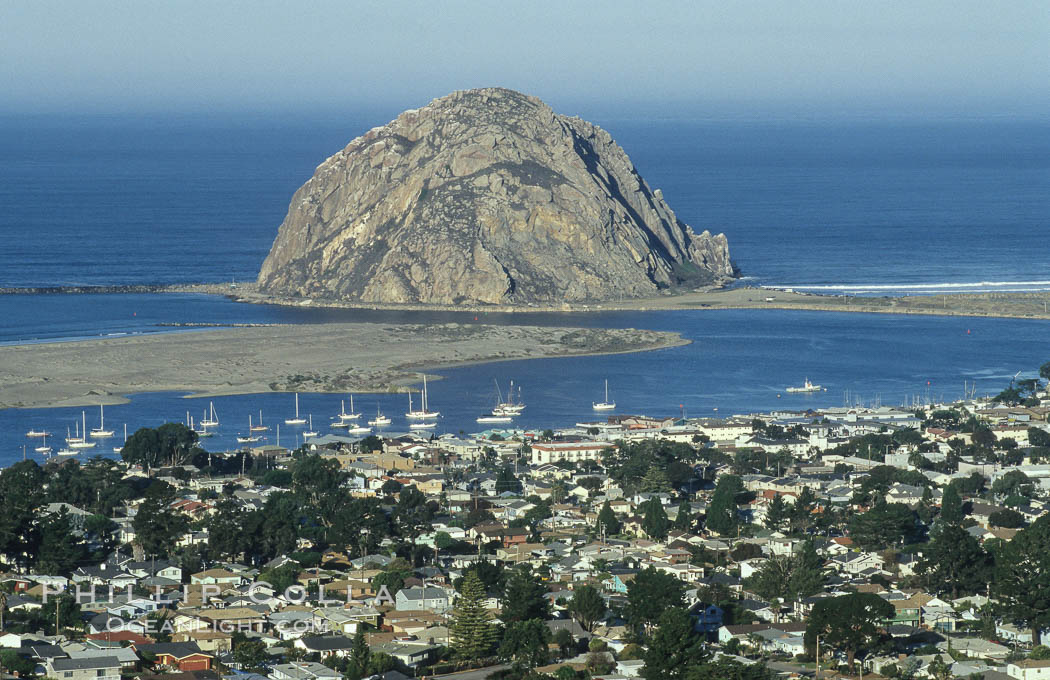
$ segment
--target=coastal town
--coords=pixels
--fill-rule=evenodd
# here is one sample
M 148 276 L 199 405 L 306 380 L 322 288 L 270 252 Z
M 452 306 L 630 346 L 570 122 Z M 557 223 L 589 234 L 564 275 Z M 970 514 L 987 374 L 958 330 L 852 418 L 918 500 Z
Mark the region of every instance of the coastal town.
M 137 431 L 120 447 L 120 457 L 19 462 L 0 471 L 0 677 L 69 680 L 328 680 L 411 677 L 604 679 L 927 678 L 1050 678 L 1050 495 L 1050 362 L 1036 378 L 1012 381 L 995 397 L 902 407 L 860 406 L 744 414 L 716 419 L 617 414 L 614 403 L 596 403 L 594 420 L 555 430 L 490 429 L 473 434 L 435 435 L 421 429 L 365 435 L 317 434 L 294 450 L 260 443 L 235 451 L 209 452 L 194 430 L 178 422 Z

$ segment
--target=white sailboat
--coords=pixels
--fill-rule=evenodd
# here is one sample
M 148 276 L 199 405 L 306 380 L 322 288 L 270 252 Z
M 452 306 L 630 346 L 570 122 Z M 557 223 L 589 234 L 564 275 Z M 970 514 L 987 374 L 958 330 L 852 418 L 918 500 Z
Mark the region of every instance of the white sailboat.
M 436 428 L 437 423 L 432 421 L 420 421 L 418 422 L 414 422 L 409 424 L 409 430 L 426 430 Z
M 512 415 L 499 409 L 501 403 L 503 403 L 502 395 L 498 385 L 498 381 L 494 381 L 497 392 L 495 405 L 491 413 L 483 414 L 476 418 L 476 423 L 508 423 L 512 421 Z
M 216 427 L 220 424 L 215 414 L 213 402 L 209 401 L 209 409 L 207 413 L 207 417 L 202 418 L 199 424 L 203 428 Z
M 260 441 L 262 437 L 251 433 L 257 431 L 255 426 L 253 426 L 251 414 L 249 416 L 249 421 L 248 436 L 237 436 L 235 440 L 239 443 L 252 443 Z M 260 416 L 261 418 L 261 411 Z
M 298 393 L 295 393 L 295 417 L 290 419 L 286 419 L 285 422 L 288 425 L 302 425 L 306 424 L 307 420 L 300 417 L 299 412 Z
M 128 438 L 127 429 L 127 425 L 125 422 L 124 427 L 124 444 L 126 445 Z M 118 447 L 113 447 L 113 451 L 116 453 L 120 453 L 123 449 L 123 445 Z
M 411 400 L 411 390 L 409 390 L 409 411 L 405 414 L 407 419 L 414 420 L 420 420 L 436 418 L 440 415 L 438 412 L 429 411 L 428 404 L 428 391 L 427 386 L 426 377 L 424 374 L 423 381 L 423 389 L 421 395 L 421 408 L 418 410 L 413 410 Z
M 493 410 L 493 413 L 499 415 L 508 415 L 513 416 L 520 415 L 526 406 L 520 399 L 520 385 L 519 388 L 519 398 L 516 403 L 514 399 L 514 383 L 511 379 L 508 394 L 508 398 L 506 402 L 502 401 L 501 396 L 499 402 Z M 497 390 L 499 393 L 498 383 L 497 381 Z
M 32 429 L 26 432 L 26 437 L 33 438 L 39 438 L 47 436 L 51 434 L 44 430 L 39 431 Z
M 90 432 L 90 436 L 94 438 L 106 438 L 114 436 L 114 432 L 105 429 L 104 420 L 104 406 L 100 403 L 100 422 L 99 427 L 93 428 Z
M 375 419 L 368 421 L 368 425 L 374 427 L 382 427 L 388 425 L 392 422 L 390 418 L 383 415 L 377 403 L 377 415 Z
M 312 421 L 312 414 L 308 415 L 309 421 L 309 425 L 308 430 L 304 431 L 302 435 L 305 439 L 310 437 L 314 437 L 318 436 L 318 432 L 313 430 Z
M 249 417 L 249 432 L 261 432 L 268 431 L 269 428 L 263 424 L 262 419 L 262 412 L 260 409 L 259 414 L 259 419 L 258 424 L 253 426 L 251 423 L 251 417 Z
M 85 437 L 79 435 L 79 430 L 76 441 L 69 442 L 69 447 L 73 449 L 88 449 L 96 446 L 95 442 L 86 441 Z M 87 432 L 86 423 L 86 412 L 82 410 L 83 430 Z
M 49 455 L 52 451 L 51 447 L 47 445 L 46 434 L 43 437 L 42 445 L 35 447 L 35 452 L 45 455 Z
M 362 415 L 354 410 L 353 395 L 350 393 L 350 413 L 345 412 L 344 403 L 341 401 L 341 411 L 338 416 L 340 420 L 344 421 L 351 420 L 357 420 Z
M 593 402 L 592 405 L 593 410 L 610 410 L 615 409 L 616 405 L 615 401 L 610 401 L 608 390 L 608 380 L 605 380 L 605 394 L 604 401 L 600 402 Z

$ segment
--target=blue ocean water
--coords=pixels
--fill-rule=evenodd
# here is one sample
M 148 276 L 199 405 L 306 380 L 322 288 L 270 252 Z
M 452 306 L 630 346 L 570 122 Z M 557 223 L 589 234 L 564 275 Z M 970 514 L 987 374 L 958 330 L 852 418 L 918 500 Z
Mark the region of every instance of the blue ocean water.
M 1050 289 L 1050 250 L 1045 241 L 1050 204 L 1050 124 L 1002 122 L 898 123 L 749 123 L 599 120 L 626 149 L 643 175 L 693 228 L 726 232 L 734 259 L 750 283 L 881 294 L 895 290 Z M 187 118 L 3 119 L 0 124 L 0 287 L 242 280 L 254 279 L 294 191 L 323 159 L 381 120 L 351 116 L 342 120 L 248 120 Z M 1018 370 L 1029 372 L 1050 357 L 1048 323 L 1034 321 L 761 311 L 625 313 L 590 315 L 482 315 L 481 322 L 627 326 L 676 330 L 695 341 L 688 347 L 639 354 L 490 364 L 439 371 L 446 379 L 432 384 L 432 403 L 445 414 L 438 431 L 476 430 L 473 420 L 494 398 L 493 380 L 516 378 L 529 405 L 520 424 L 537 427 L 565 425 L 594 416 L 589 407 L 608 377 L 620 411 L 705 414 L 842 403 L 844 395 L 887 403 L 961 395 L 964 380 L 977 382 L 979 393 L 998 391 Z M 332 320 L 472 322 L 472 315 L 298 309 L 241 305 L 216 297 L 192 295 L 0 295 L 0 344 L 170 331 L 173 323 L 317 323 Z M 0 464 L 20 457 L 26 430 L 42 427 L 61 434 L 82 415 L 79 409 L 0 410 Z M 268 394 L 216 399 L 223 426 L 208 446 L 225 449 L 261 408 L 267 421 L 284 419 L 291 411 L 290 395 Z M 105 411 L 108 425 L 136 427 L 199 414 L 207 404 L 169 394 L 148 394 Z M 322 432 L 339 408 L 339 395 L 302 395 L 302 409 Z M 404 396 L 358 397 L 359 411 L 381 407 L 403 429 Z M 828 387 L 827 393 L 789 397 L 782 389 L 807 377 Z M 294 443 L 295 430 L 282 432 L 282 443 Z M 88 408 L 89 428 L 98 414 Z

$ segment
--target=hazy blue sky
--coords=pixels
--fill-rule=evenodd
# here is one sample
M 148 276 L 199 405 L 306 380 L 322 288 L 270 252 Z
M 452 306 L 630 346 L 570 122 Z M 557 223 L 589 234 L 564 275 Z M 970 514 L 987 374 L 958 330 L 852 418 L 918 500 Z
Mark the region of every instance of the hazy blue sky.
M 920 2 L 830 1 L 702 2 L 331 2 L 144 1 L 6 0 L 0 3 L 0 111 L 137 111 L 174 110 L 337 111 L 352 107 L 396 112 L 457 89 L 498 84 L 538 95 L 563 112 L 608 116 L 637 113 L 668 116 L 871 115 L 1045 117 L 1050 101 L 1050 2 L 1039 0 Z

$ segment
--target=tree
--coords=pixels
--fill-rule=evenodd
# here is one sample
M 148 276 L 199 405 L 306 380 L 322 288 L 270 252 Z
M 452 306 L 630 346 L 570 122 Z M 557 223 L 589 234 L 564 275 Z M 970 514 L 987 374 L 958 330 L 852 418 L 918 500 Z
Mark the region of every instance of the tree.
M 696 665 L 688 671 L 685 680 L 773 680 L 776 675 L 762 663 L 744 664 L 725 657 L 722 657 L 714 661 L 709 661 Z
M 671 491 L 671 484 L 664 469 L 654 463 L 646 472 L 640 483 L 640 491 L 648 493 L 663 493 Z
M 740 477 L 736 475 L 724 475 L 719 478 L 710 503 L 707 509 L 705 524 L 707 529 L 725 535 L 733 533 L 736 529 L 738 520 L 737 515 L 737 495 L 744 490 Z
M 507 492 L 514 494 L 520 494 L 522 489 L 521 483 L 515 475 L 512 469 L 508 466 L 504 466 L 498 473 L 495 485 L 495 491 L 497 495 Z
M 645 503 L 646 506 L 642 522 L 642 529 L 651 540 L 662 541 L 667 537 L 671 524 L 665 511 L 659 499 L 654 497 Z
M 995 574 L 992 589 L 1006 613 L 1014 620 L 1030 627 L 1033 633 L 1033 639 L 1037 640 L 1039 631 L 1050 625 L 1050 515 L 1043 515 L 1029 526 L 1016 534 L 1012 540 L 1002 545 L 997 554 Z
M 41 539 L 37 562 L 37 571 L 42 574 L 68 576 L 87 556 L 87 550 L 81 541 L 73 535 L 73 529 L 66 510 L 62 508 L 60 512 L 48 515 L 41 523 L 40 533 Z
M 688 501 L 683 501 L 679 506 L 673 525 L 676 530 L 688 532 L 692 530 L 695 523 L 695 519 L 692 514 L 690 505 Z
M 498 639 L 499 631 L 490 619 L 490 615 L 484 606 L 487 595 L 483 584 L 475 572 L 471 570 L 464 578 L 459 597 L 456 602 L 449 628 L 450 642 L 458 659 L 471 663 L 476 663 L 491 653 Z
M 796 498 L 792 506 L 790 513 L 790 523 L 792 531 L 804 531 L 809 528 L 812 522 L 813 510 L 815 509 L 817 500 L 815 494 L 810 487 L 806 486 Z
M 689 667 L 706 659 L 707 655 L 701 638 L 694 628 L 692 619 L 687 611 L 681 607 L 671 607 L 660 615 L 656 628 L 644 657 L 645 665 L 640 675 L 647 680 L 677 680 L 686 678 Z
M 974 594 L 984 589 L 991 575 L 991 559 L 974 537 L 957 525 L 947 524 L 939 527 L 924 550 L 922 561 L 917 565 L 916 572 L 925 587 L 938 595 L 948 593 L 953 600 L 963 595 Z
M 1046 362 L 1040 366 L 1039 371 L 1039 376 L 1050 383 L 1050 362 Z
M 820 635 L 823 643 L 832 648 L 846 652 L 850 672 L 853 673 L 855 656 L 874 643 L 884 622 L 896 616 L 893 604 L 872 593 L 852 593 L 847 595 L 823 599 L 814 606 L 808 621 L 805 635 L 807 648 L 815 646 L 815 636 Z
M 528 565 L 520 565 L 512 570 L 506 584 L 502 606 L 502 620 L 506 622 L 524 621 L 532 619 L 546 619 L 549 615 L 550 604 L 546 597 L 547 589 L 536 577 Z
M 684 603 L 685 584 L 675 576 L 659 571 L 652 567 L 648 567 L 636 574 L 634 579 L 628 585 L 627 602 L 624 612 L 625 619 L 638 631 L 647 630 L 656 622 L 662 612 L 672 607 L 681 607 Z
M 950 524 L 960 524 L 964 516 L 961 498 L 954 483 L 949 483 L 945 488 L 942 496 L 940 518 L 942 522 Z
M 600 533 L 603 529 L 606 535 L 616 535 L 620 533 L 621 529 L 620 522 L 611 508 L 608 499 L 603 505 L 597 517 L 596 528 Z
M 773 531 L 778 531 L 789 517 L 788 509 L 781 494 L 776 494 L 767 506 L 766 515 L 764 522 L 766 527 Z
M 906 505 L 899 503 L 887 503 L 881 497 L 876 505 L 867 512 L 853 517 L 849 525 L 851 538 L 861 548 L 867 550 L 884 548 L 909 539 L 915 536 L 917 529 L 915 513 Z
M 169 504 L 173 497 L 173 491 L 169 485 L 154 484 L 148 491 L 144 500 L 139 507 L 132 524 L 136 534 L 136 540 L 148 556 L 167 556 L 173 552 L 176 543 L 188 527 L 188 521 L 184 514 L 170 510 Z
M 1027 431 L 1029 443 L 1031 446 L 1040 447 L 1050 447 L 1050 433 L 1038 428 L 1030 427 Z
M 590 585 L 584 585 L 575 589 L 573 596 L 568 603 L 567 608 L 571 616 L 588 632 L 592 631 L 596 623 L 604 617 L 607 607 L 605 600 L 597 589 Z
M 371 661 L 371 652 L 365 637 L 364 626 L 358 625 L 347 661 L 345 673 L 347 680 L 360 680 L 368 675 Z
M 549 659 L 548 645 L 551 640 L 551 631 L 542 620 L 536 619 L 512 622 L 507 629 L 499 649 L 499 656 L 502 660 L 513 663 L 516 667 L 530 670 L 536 667 L 547 663 Z
M 234 660 L 241 665 L 242 669 L 257 672 L 261 671 L 271 658 L 266 650 L 266 645 L 264 642 L 255 640 L 244 640 L 233 646 L 233 653 Z
M 1009 528 L 1022 528 L 1025 524 L 1025 519 L 1023 515 L 1015 510 L 1009 509 L 993 511 L 989 516 L 988 520 L 990 525 L 998 527 Z
M 767 599 L 781 598 L 787 602 L 810 596 L 820 591 L 824 584 L 824 569 L 823 562 L 810 541 L 806 541 L 798 555 L 772 557 L 766 561 L 755 575 L 749 579 L 748 584 L 756 593 Z

